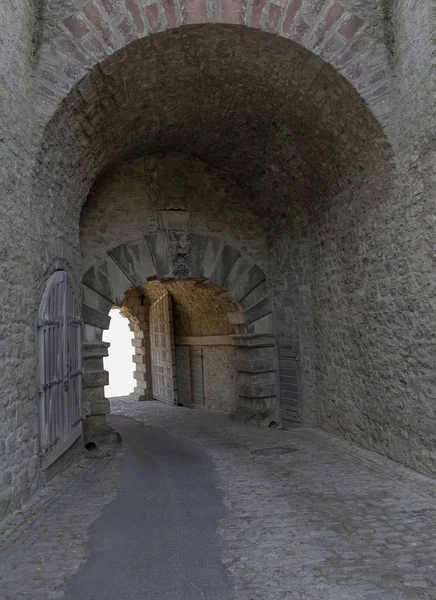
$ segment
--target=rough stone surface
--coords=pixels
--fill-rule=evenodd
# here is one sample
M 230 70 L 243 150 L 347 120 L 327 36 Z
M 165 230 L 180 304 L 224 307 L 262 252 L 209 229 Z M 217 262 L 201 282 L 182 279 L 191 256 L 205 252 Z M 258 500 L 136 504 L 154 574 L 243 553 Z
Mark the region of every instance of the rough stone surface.
M 203 346 L 203 352 L 204 386 L 205 400 L 205 404 L 207 408 L 223 411 L 229 413 L 235 410 L 238 403 L 236 385 L 238 374 L 235 368 L 235 363 L 236 349 L 231 346 Z
M 32 50 L 32 38 L 35 17 L 33 3 L 29 0 L 11 0 L 0 8 L 0 224 L 0 296 L 1 300 L 0 339 L 0 516 L 19 506 L 42 482 L 37 453 L 36 387 L 35 382 L 36 367 L 35 328 L 37 305 L 40 300 L 35 298 L 35 291 L 42 288 L 44 274 L 38 269 L 41 225 L 35 225 L 30 208 L 30 177 L 33 157 L 31 143 L 32 104 L 29 100 L 31 87 L 30 77 L 33 65 Z M 23 311 L 24 303 L 28 308 Z
M 197 443 L 213 457 L 228 511 L 220 526 L 224 546 L 222 558 L 235 584 L 235 597 L 239 600 L 381 600 L 433 600 L 435 596 L 436 573 L 434 567 L 436 560 L 435 529 L 436 525 L 435 481 L 416 474 L 384 458 L 317 430 L 299 429 L 288 432 L 229 424 L 225 417 L 210 413 L 171 408 L 158 404 L 137 405 L 128 399 L 112 399 L 112 412 L 126 415 Z M 252 455 L 251 450 L 289 445 L 298 451 L 289 454 L 265 456 Z
M 36 315 L 47 277 L 57 268 L 67 268 L 78 290 L 88 258 L 157 230 L 157 210 L 190 210 L 192 234 L 213 232 L 265 271 L 274 294 L 274 312 L 258 326 L 299 343 L 306 423 L 317 423 L 424 472 L 435 473 L 434 229 L 435 197 L 436 8 L 431 0 L 401 0 L 391 3 L 361 0 L 219 1 L 136 2 L 53 0 L 46 3 L 12 0 L 2 5 L 0 68 L 1 269 L 0 372 L 1 405 L 0 459 L 5 485 L 0 486 L 0 514 L 15 508 L 43 481 L 37 451 Z M 101 202 L 96 214 L 109 216 L 92 228 L 86 200 L 98 196 Z M 102 331 L 90 323 L 84 329 L 85 340 L 97 343 Z M 119 235 L 107 224 L 119 222 Z M 130 236 L 136 226 L 141 235 Z
M 238 311 L 238 306 L 232 301 L 231 297 L 220 297 L 220 289 L 211 285 L 198 285 L 197 281 L 188 280 L 167 283 L 157 282 L 149 282 L 143 286 L 144 297 L 148 303 L 152 303 L 161 296 L 166 289 L 170 292 L 173 303 L 174 333 L 176 337 L 195 336 L 205 336 L 228 335 L 236 333 L 236 329 L 227 316 L 229 312 Z
M 84 455 L 31 499 L 22 509 L 0 523 L 0 600 L 13 600 L 26 597 L 35 600 L 56 600 L 63 597 L 68 580 L 88 558 L 86 546 L 91 524 L 99 517 L 104 507 L 114 499 L 117 493 L 118 466 L 122 456 L 121 447 L 110 450 Z
M 385 458 L 318 430 L 306 429 L 283 431 L 234 424 L 218 413 L 175 408 L 159 403 L 140 403 L 124 398 L 112 400 L 112 412 L 132 418 L 195 446 L 213 459 L 226 511 L 219 525 L 222 548 L 221 560 L 228 571 L 236 600 L 425 600 L 435 599 L 435 567 L 436 485 L 434 480 L 416 474 Z M 0 526 L 0 568 L 2 600 L 15 600 L 26 596 L 36 600 L 63 598 L 69 579 L 87 560 L 89 527 L 116 493 L 120 456 L 84 461 L 50 484 L 24 511 Z M 291 454 L 263 456 L 252 454 L 253 450 L 280 446 L 296 448 Z

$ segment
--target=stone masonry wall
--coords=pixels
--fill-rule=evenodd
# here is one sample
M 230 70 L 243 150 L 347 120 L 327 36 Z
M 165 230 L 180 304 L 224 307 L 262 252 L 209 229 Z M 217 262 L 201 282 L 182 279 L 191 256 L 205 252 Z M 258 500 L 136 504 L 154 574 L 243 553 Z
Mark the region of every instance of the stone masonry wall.
M 237 373 L 235 369 L 235 364 L 237 349 L 231 345 L 202 345 L 200 340 L 194 344 L 202 348 L 204 391 L 205 408 L 219 410 L 228 413 L 233 412 L 237 405 Z M 190 406 L 191 400 L 189 361 L 189 345 L 176 345 L 176 365 L 178 392 L 178 401 L 185 406 Z
M 235 370 L 235 365 L 237 349 L 232 346 L 203 346 L 203 359 L 204 381 L 205 403 L 206 407 L 211 409 L 218 410 L 230 413 L 234 410 L 237 404 L 237 374 Z
M 393 10 L 383 17 L 382 3 L 372 0 L 261 2 L 221 3 L 216 15 L 211 2 L 123 3 L 123 14 L 113 10 L 114 2 L 47 1 L 44 26 L 35 38 L 35 4 L 27 0 L 11 0 L 2 4 L 0 70 L 1 272 L 1 425 L 8 434 L 0 436 L 1 481 L 0 514 L 19 505 L 40 482 L 37 454 L 36 313 L 46 278 L 55 267 L 68 268 L 77 285 L 81 275 L 78 215 L 94 181 L 127 151 L 154 155 L 160 151 L 187 152 L 216 167 L 194 201 L 190 192 L 144 196 L 159 169 L 133 168 L 124 174 L 125 211 L 118 195 L 113 193 L 104 209 L 109 223 L 119 222 L 120 236 L 155 228 L 156 207 L 186 206 L 193 214 L 193 227 L 222 235 L 264 267 L 276 293 L 276 334 L 300 339 L 304 399 L 309 422 L 332 427 L 417 469 L 436 472 L 434 428 L 434 246 L 435 180 L 435 6 L 430 0 L 400 0 L 383 3 Z M 90 211 L 83 253 L 86 262 L 117 238 L 116 228 L 106 231 Z M 171 28 L 184 24 L 183 33 L 140 38 L 165 29 L 172 14 Z M 380 142 L 388 142 L 394 158 L 380 151 Z M 225 185 L 210 183 L 218 171 Z M 206 21 L 228 25 L 195 26 Z M 197 103 L 199 88 L 207 102 Z M 189 190 L 190 180 L 176 186 Z
M 238 248 L 241 253 L 257 261 L 262 269 L 267 263 L 267 242 L 261 220 L 250 211 L 247 199 L 239 187 L 203 162 L 180 154 L 158 154 L 150 157 L 134 159 L 118 166 L 105 174 L 93 191 L 82 212 L 81 219 L 81 236 L 82 272 L 84 273 L 92 262 L 104 256 L 107 251 L 128 240 L 134 241 L 146 233 L 160 228 L 159 211 L 176 210 L 189 211 L 188 227 L 195 232 L 221 236 L 230 244 Z
M 274 285 L 274 302 L 279 318 L 273 318 L 273 327 L 278 336 L 295 335 L 309 327 L 308 312 L 299 318 L 298 307 L 299 299 L 297 294 L 286 303 L 281 300 L 287 296 L 291 285 L 283 279 L 283 272 L 275 264 L 275 249 L 267 235 L 266 221 L 249 211 L 247 198 L 239 187 L 200 161 L 180 155 L 158 155 L 143 159 L 135 159 L 120 165 L 106 175 L 95 188 L 82 213 L 81 225 L 83 262 L 83 273 L 92 262 L 104 257 L 106 251 L 126 241 L 138 239 L 146 233 L 159 227 L 160 210 L 189 210 L 189 228 L 195 232 L 215 235 L 237 248 L 244 257 L 252 258 L 267 273 L 269 285 Z M 191 294 L 192 282 L 156 283 L 152 282 L 143 287 L 151 302 L 156 293 L 153 288 L 166 287 L 175 296 L 176 336 L 220 335 L 244 331 L 230 324 L 227 315 L 239 310 L 230 297 L 220 299 L 216 291 L 198 288 L 192 290 L 195 294 L 195 303 Z M 226 410 L 235 405 L 234 383 L 227 386 L 230 390 L 228 399 L 225 393 L 212 392 L 212 363 L 208 375 L 208 396 L 213 407 Z M 293 283 L 298 281 L 301 264 L 289 263 L 287 272 Z M 232 350 L 222 355 L 223 350 L 217 349 L 220 361 L 236 353 Z M 297 229 L 292 236 L 296 247 L 299 236 Z M 205 348 L 205 360 L 209 365 L 210 350 Z M 308 422 L 317 418 L 313 411 L 307 418 Z M 212 213 L 209 206 L 218 207 Z M 224 375 L 231 367 L 227 364 Z M 180 363 L 183 357 L 179 351 Z M 210 303 L 215 294 L 215 301 Z
M 37 265 L 37 252 L 41 245 L 30 214 L 30 177 L 32 162 L 32 106 L 28 99 L 33 58 L 33 37 L 35 25 L 35 12 L 31 0 L 10 0 L 2 3 L 0 11 L 0 253 L 0 295 L 1 301 L 0 336 L 0 518 L 7 512 L 19 506 L 40 483 L 39 462 L 37 455 L 37 404 L 35 339 L 36 335 L 36 314 L 39 298 L 34 295 L 38 280 Z
M 313 214 L 313 228 L 319 241 L 312 254 L 315 333 L 317 344 L 317 393 L 320 399 L 321 425 L 335 430 L 367 447 L 373 448 L 415 469 L 435 474 L 436 364 L 434 289 L 435 262 L 433 249 L 435 240 L 434 217 L 436 212 L 434 91 L 435 39 L 436 22 L 434 7 L 428 2 L 405 0 L 391 3 L 387 26 L 391 28 L 390 50 L 392 66 L 397 76 L 396 110 L 391 123 L 392 135 L 396 148 L 397 179 L 390 187 L 381 185 L 384 175 L 381 165 L 372 164 L 355 188 L 337 196 L 320 214 Z

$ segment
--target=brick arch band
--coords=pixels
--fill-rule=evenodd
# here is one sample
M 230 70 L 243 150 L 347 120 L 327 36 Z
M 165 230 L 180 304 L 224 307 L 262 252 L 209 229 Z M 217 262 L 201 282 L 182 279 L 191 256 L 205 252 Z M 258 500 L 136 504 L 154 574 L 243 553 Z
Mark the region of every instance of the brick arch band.
M 141 239 L 120 245 L 108 251 L 106 256 L 87 269 L 83 277 L 83 295 L 82 314 L 84 325 L 83 367 L 85 426 L 88 438 L 94 438 L 97 432 L 106 428 L 106 415 L 109 411 L 109 404 L 104 395 L 104 386 L 108 384 L 108 374 L 103 368 L 103 358 L 107 356 L 109 344 L 102 342 L 102 332 L 109 327 L 110 319 L 108 312 L 114 306 L 120 306 L 127 290 L 142 285 L 148 281 L 194 279 L 209 283 L 223 289 L 240 307 L 245 323 L 246 332 L 232 337 L 237 350 L 237 359 L 234 366 L 237 379 L 238 398 L 235 409 L 251 415 L 257 419 L 276 420 L 277 405 L 275 380 L 276 375 L 275 341 L 272 332 L 273 303 L 265 273 L 254 261 L 242 255 L 237 249 L 215 236 L 198 234 L 186 229 L 169 228 L 165 230 L 148 233 Z M 141 332 L 136 332 L 134 343 L 139 357 L 141 351 Z M 140 370 L 135 373 L 137 391 L 141 392 L 141 378 L 145 376 Z M 259 385 L 259 378 L 264 382 Z
M 207 0 L 127 0 L 116 2 L 112 0 L 89 0 L 74 12 L 56 22 L 56 35 L 40 48 L 38 59 L 38 95 L 45 99 L 41 109 L 41 123 L 48 122 L 69 92 L 93 67 L 136 40 L 184 26 L 210 24 L 238 25 L 276 35 L 290 40 L 302 46 L 339 71 L 359 92 L 382 125 L 388 118 L 390 106 L 387 100 L 390 90 L 388 57 L 382 39 L 373 36 L 374 25 L 371 18 L 355 13 L 347 0 L 222 0 L 213 2 Z

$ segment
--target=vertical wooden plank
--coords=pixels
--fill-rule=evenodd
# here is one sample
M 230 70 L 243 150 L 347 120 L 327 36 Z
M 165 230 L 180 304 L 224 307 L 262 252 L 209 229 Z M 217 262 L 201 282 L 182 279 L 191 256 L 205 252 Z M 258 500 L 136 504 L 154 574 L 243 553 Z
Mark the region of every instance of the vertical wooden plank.
M 301 422 L 301 409 L 298 386 L 298 374 L 297 351 L 296 346 L 290 342 L 282 342 L 278 344 L 279 358 L 279 371 L 280 393 L 280 405 L 283 418 L 292 421 L 297 422 Z
M 77 437 L 81 430 L 81 422 L 77 420 L 81 412 L 80 365 L 80 309 L 72 287 L 69 282 L 66 272 L 58 271 L 51 276 L 42 300 L 39 315 L 39 334 L 40 418 L 40 451 L 48 465 L 65 451 Z
M 203 368 L 202 347 L 190 347 L 190 367 L 191 389 L 191 401 L 194 406 L 204 406 L 204 381 Z

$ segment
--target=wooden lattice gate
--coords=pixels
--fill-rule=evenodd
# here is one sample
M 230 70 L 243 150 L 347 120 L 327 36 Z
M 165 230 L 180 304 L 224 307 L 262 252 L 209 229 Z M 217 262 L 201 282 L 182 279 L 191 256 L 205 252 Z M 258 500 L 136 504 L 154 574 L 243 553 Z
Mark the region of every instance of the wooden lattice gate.
M 70 447 L 82 433 L 81 406 L 81 328 L 80 307 L 65 271 L 56 271 L 48 280 L 39 311 L 39 420 L 40 454 L 42 458 L 42 467 L 47 468 Z
M 295 422 L 300 424 L 302 413 L 299 393 L 298 378 L 298 371 L 297 348 L 296 344 L 286 341 L 282 341 L 278 343 L 279 361 L 280 400 L 281 415 L 283 419 Z
M 171 295 L 166 291 L 158 300 L 151 305 L 149 314 L 150 322 L 150 343 L 153 398 L 170 404 L 177 404 L 176 379 L 175 353 L 173 327 L 172 306 Z

